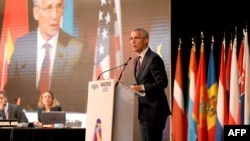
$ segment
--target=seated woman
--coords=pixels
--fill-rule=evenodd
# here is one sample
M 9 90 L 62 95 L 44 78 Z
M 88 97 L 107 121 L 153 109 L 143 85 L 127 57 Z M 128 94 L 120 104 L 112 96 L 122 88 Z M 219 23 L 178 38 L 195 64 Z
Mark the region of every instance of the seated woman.
M 50 127 L 52 126 L 53 128 L 53 125 L 43 125 L 41 122 L 41 115 L 42 111 L 50 112 L 51 111 L 62 111 L 62 109 L 59 103 L 55 97 L 55 96 L 52 91 L 47 91 L 41 94 L 39 99 L 38 102 L 38 121 L 33 123 L 35 124 L 34 125 L 38 127 Z

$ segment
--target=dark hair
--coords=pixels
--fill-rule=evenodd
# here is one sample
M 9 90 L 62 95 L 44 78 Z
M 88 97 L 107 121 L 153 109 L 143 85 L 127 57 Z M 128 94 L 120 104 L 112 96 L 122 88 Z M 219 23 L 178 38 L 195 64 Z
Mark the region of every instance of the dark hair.
M 98 118 L 96 122 L 99 123 L 101 123 L 101 119 Z

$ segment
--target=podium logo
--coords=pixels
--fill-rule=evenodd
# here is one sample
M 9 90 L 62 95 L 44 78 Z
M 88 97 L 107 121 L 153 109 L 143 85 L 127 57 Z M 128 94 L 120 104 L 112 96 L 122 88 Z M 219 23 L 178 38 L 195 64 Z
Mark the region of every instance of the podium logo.
M 98 88 L 98 84 L 92 84 L 91 86 L 91 90 L 92 88 L 95 92 L 95 88 L 96 90 Z
M 102 91 L 105 92 L 109 92 L 111 86 L 111 82 L 109 81 L 105 82 L 103 82 L 99 85 L 102 87 Z
M 103 82 L 101 83 L 101 87 L 111 86 L 111 82 L 109 81 L 107 82 Z

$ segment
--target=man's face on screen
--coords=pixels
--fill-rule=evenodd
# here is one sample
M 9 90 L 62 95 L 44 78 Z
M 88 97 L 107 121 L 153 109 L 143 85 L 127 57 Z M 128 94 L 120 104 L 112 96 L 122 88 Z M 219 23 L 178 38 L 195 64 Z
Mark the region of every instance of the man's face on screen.
M 39 5 L 35 6 L 33 10 L 34 15 L 35 19 L 39 22 L 40 31 L 45 40 L 49 40 L 51 37 L 57 33 L 60 27 L 60 24 L 63 13 L 64 8 L 64 4 L 63 0 L 40 0 L 40 1 Z

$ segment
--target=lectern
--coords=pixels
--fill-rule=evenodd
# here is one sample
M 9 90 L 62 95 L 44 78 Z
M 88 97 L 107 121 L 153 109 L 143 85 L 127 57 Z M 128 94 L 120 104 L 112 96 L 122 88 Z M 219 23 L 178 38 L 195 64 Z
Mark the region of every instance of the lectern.
M 143 94 L 134 91 L 124 84 L 120 83 L 116 84 L 117 83 L 113 78 L 108 80 L 104 80 L 90 81 L 88 87 L 88 94 L 87 113 L 86 136 L 85 141 L 98 141 L 98 138 L 101 138 L 102 141 L 133 141 L 134 125 L 134 100 L 135 96 L 144 96 Z

